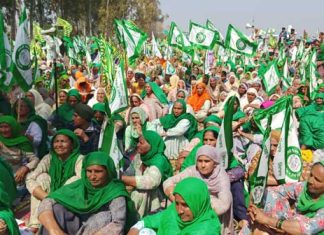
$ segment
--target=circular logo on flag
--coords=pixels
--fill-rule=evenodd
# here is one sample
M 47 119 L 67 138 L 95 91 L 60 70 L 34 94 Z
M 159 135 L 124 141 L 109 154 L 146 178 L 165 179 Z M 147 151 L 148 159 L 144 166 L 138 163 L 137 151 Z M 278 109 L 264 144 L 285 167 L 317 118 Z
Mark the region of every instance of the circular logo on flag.
M 289 168 L 292 172 L 296 173 L 301 171 L 302 165 L 300 155 L 299 149 L 298 149 L 295 147 L 290 147 L 287 149 L 287 153 L 288 157 L 287 160 L 287 164 Z
M 182 38 L 180 33 L 175 39 L 178 44 L 181 44 L 182 42 Z
M 261 201 L 263 194 L 264 190 L 262 186 L 256 186 L 253 191 L 252 195 L 253 195 L 254 202 L 257 203 L 261 202 Z
M 236 42 L 236 45 L 237 49 L 242 50 L 244 50 L 246 47 L 247 46 L 245 42 L 240 39 L 239 38 Z
M 15 58 L 17 67 L 22 70 L 29 70 L 31 67 L 31 63 L 32 63 L 30 59 L 30 49 L 29 45 L 25 44 L 19 46 L 17 50 Z
M 206 35 L 204 33 L 200 32 L 198 33 L 197 33 L 196 37 L 196 41 L 199 43 L 203 43 L 205 40 L 206 39 Z

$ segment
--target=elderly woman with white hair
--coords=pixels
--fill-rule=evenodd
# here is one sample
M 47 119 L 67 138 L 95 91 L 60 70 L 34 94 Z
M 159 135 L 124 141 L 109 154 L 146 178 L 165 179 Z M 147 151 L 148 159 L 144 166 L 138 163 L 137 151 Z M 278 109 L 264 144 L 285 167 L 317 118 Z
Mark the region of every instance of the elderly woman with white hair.
M 193 177 L 201 179 L 207 184 L 210 195 L 211 203 L 212 208 L 219 217 L 220 221 L 222 225 L 222 230 L 221 234 L 234 234 L 233 225 L 232 196 L 230 188 L 230 181 L 226 171 L 222 168 L 220 164 L 221 158 L 215 147 L 208 145 L 202 145 L 198 150 L 196 156 L 196 164 L 187 168 L 180 173 L 164 181 L 163 186 L 164 192 L 172 202 L 174 198 L 173 192 L 176 185 L 182 180 L 189 177 Z

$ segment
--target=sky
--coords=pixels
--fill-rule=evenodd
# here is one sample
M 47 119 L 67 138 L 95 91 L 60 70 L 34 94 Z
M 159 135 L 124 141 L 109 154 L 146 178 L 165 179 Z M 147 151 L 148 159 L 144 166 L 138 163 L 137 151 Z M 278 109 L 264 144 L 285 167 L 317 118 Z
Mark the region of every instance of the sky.
M 280 32 L 283 26 L 287 28 L 289 24 L 294 28 L 300 37 L 305 29 L 311 35 L 315 35 L 318 31 L 324 31 L 324 0 L 234 0 L 160 0 L 160 6 L 162 14 L 170 16 L 163 22 L 167 30 L 173 20 L 183 31 L 188 32 L 190 20 L 197 23 L 204 24 L 208 18 L 221 32 L 225 37 L 228 24 L 231 24 L 248 34 L 250 30 L 245 27 L 247 23 L 252 24 L 257 28 L 265 29 L 272 28 L 276 29 L 276 33 Z

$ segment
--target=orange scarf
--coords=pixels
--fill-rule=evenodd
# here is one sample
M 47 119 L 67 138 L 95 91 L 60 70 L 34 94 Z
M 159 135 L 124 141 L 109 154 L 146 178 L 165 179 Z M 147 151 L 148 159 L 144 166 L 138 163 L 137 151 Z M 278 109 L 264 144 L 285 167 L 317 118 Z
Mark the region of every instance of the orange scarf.
M 206 85 L 203 83 L 199 83 L 194 87 L 192 95 L 188 98 L 188 105 L 189 103 L 192 107 L 194 111 L 194 112 L 198 112 L 204 104 L 206 100 L 210 100 L 211 98 L 206 88 Z M 197 86 L 202 86 L 203 88 L 204 89 L 202 94 L 200 96 L 197 91 Z

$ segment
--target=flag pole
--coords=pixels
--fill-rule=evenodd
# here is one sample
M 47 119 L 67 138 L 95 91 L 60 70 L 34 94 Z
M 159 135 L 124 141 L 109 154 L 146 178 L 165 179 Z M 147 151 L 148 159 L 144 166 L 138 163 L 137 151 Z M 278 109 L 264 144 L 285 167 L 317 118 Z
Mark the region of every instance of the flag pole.
M 58 86 L 57 82 L 56 69 L 56 58 L 54 58 L 53 61 L 53 66 L 54 70 L 53 72 L 54 80 L 55 96 L 55 108 L 56 106 L 55 113 L 58 118 Z

